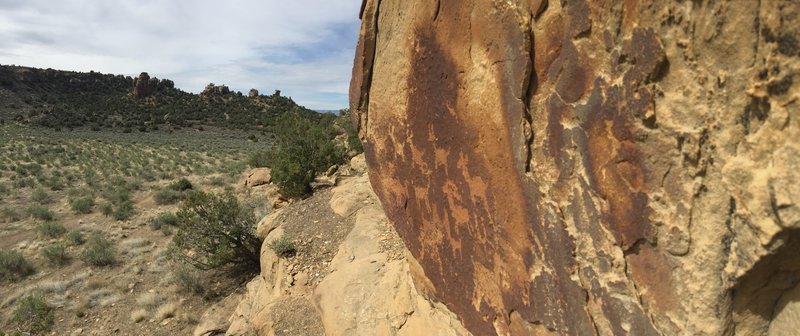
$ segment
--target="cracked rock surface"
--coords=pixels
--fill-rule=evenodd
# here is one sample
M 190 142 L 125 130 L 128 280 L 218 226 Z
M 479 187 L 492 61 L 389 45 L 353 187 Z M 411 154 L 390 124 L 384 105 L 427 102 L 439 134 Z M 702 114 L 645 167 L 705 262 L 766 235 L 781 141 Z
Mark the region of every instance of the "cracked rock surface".
M 410 252 L 415 286 L 432 302 L 442 303 L 474 335 L 695 335 L 783 335 L 800 329 L 800 206 L 800 3 L 792 0 L 750 1 L 604 1 L 572 0 L 444 1 L 365 0 L 350 92 L 351 109 L 364 144 L 370 180 L 392 225 Z

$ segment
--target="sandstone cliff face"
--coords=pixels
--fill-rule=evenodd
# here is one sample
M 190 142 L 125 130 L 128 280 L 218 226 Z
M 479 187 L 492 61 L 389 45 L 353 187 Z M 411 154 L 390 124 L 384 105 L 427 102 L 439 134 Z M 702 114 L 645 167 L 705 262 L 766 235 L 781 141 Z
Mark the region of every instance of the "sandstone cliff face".
M 362 25 L 351 85 L 351 109 L 365 146 L 371 181 L 386 213 L 423 271 L 414 274 L 416 283 L 432 300 L 444 303 L 474 335 L 512 334 L 629 335 L 756 335 L 798 331 L 800 267 L 800 123 L 798 119 L 800 88 L 800 4 L 796 1 L 546 1 L 444 1 L 366 0 L 361 10 Z

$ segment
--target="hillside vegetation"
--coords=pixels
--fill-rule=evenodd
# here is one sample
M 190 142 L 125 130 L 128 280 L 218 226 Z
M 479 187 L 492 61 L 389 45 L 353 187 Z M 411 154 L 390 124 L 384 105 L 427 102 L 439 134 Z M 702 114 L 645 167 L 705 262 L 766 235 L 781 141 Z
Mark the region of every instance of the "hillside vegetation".
M 86 73 L 15 66 L 0 65 L 0 120 L 21 122 L 55 128 L 89 127 L 94 130 L 105 128 L 145 132 L 167 126 L 171 128 L 218 126 L 227 128 L 269 131 L 270 126 L 274 125 L 278 117 L 287 112 L 294 112 L 313 119 L 322 115 L 296 104 L 291 98 L 282 96 L 278 91 L 271 95 L 259 95 L 254 89 L 248 94 L 230 91 L 227 86 L 209 84 L 201 94 L 188 93 L 176 88 L 171 80 L 152 78 L 145 72 L 137 78 L 93 72 Z

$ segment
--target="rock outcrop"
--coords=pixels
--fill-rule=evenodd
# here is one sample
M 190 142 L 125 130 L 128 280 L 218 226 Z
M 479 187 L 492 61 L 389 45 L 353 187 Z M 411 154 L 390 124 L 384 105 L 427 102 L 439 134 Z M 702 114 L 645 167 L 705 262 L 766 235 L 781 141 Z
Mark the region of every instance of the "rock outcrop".
M 719 2 L 635 1 L 441 1 L 365 0 L 361 14 L 362 24 L 351 84 L 351 109 L 365 147 L 371 182 L 389 218 L 422 270 L 413 273 L 416 287 L 454 312 L 474 335 L 698 335 L 757 335 L 798 329 L 800 269 L 800 112 L 800 25 L 800 3 L 792 0 Z
M 219 96 L 227 95 L 231 93 L 229 87 L 225 85 L 216 85 L 213 83 L 209 83 L 199 95 L 204 97 Z
M 259 96 L 259 91 L 257 89 L 253 88 L 251 88 L 248 93 L 248 97 L 251 98 L 255 98 Z
M 417 291 L 410 275 L 419 267 L 406 259 L 407 251 L 388 221 L 370 186 L 367 176 L 351 177 L 335 188 L 322 190 L 308 199 L 293 203 L 266 216 L 258 225 L 258 235 L 265 238 L 261 253 L 261 274 L 247 285 L 247 291 L 231 317 L 227 335 L 337 335 L 413 336 L 430 334 L 459 336 L 468 334 L 453 314 L 440 304 L 432 304 Z M 278 257 L 269 247 L 269 243 L 281 237 L 291 239 L 297 247 L 297 254 L 289 258 Z M 210 323 L 198 328 L 197 332 L 220 329 L 221 323 Z
M 252 168 L 244 180 L 243 184 L 246 188 L 247 186 L 252 187 L 260 186 L 271 182 L 271 170 L 268 168 Z
M 174 89 L 174 82 L 168 79 L 160 80 L 157 78 L 151 78 L 147 72 L 142 72 L 138 77 L 133 79 L 133 93 L 134 97 L 138 98 L 142 98 L 150 96 L 156 92 L 160 90 L 169 89 Z
M 133 79 L 133 93 L 134 97 L 139 98 L 146 97 L 153 93 L 153 88 L 150 83 L 150 75 L 146 72 L 142 72 L 138 77 Z

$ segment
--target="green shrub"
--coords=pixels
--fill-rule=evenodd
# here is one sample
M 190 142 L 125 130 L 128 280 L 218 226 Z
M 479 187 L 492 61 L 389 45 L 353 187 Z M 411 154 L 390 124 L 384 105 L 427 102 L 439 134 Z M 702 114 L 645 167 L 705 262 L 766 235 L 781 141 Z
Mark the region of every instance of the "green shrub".
M 279 120 L 275 129 L 276 143 L 277 147 L 269 154 L 272 158 L 272 178 L 279 187 L 281 194 L 287 197 L 301 197 L 311 192 L 310 184 L 318 173 L 323 172 L 332 165 L 345 161 L 345 154 L 342 149 L 336 146 L 332 140 L 330 127 L 314 121 L 297 113 L 286 113 Z
M 2 217 L 5 222 L 15 222 L 20 220 L 21 218 L 19 214 L 13 208 L 7 207 L 3 207 L 0 211 L 0 217 L 1 219 Z
M 164 205 L 177 203 L 183 199 L 184 195 L 182 192 L 171 189 L 163 189 L 156 192 L 153 196 L 155 203 L 159 205 Z
M 43 235 L 49 238 L 57 238 L 61 236 L 66 233 L 66 229 L 61 223 L 51 221 L 47 221 L 42 223 L 37 227 L 37 231 Z
M 61 179 L 56 177 L 52 177 L 48 179 L 42 184 L 49 188 L 53 191 L 58 191 L 63 190 L 65 186 Z
M 129 190 L 125 189 L 115 189 L 110 193 L 105 196 L 106 199 L 113 204 L 120 204 L 131 201 L 132 198 Z
M 107 217 L 112 215 L 114 211 L 114 208 L 112 204 L 107 202 L 102 204 L 101 203 L 100 209 L 102 214 Z
M 277 255 L 281 257 L 288 257 L 294 255 L 296 250 L 294 245 L 291 240 L 285 237 L 281 237 L 268 243 L 268 248 L 271 250 Z
M 213 193 L 196 192 L 190 194 L 177 214 L 177 223 L 178 231 L 173 238 L 173 257 L 203 270 L 230 267 L 243 271 L 256 272 L 259 267 L 261 241 L 255 233 L 254 229 L 256 220 L 251 208 L 243 207 L 232 193 L 219 194 Z
M 46 204 L 51 202 L 52 201 L 50 196 L 44 188 L 38 187 L 32 192 L 31 197 L 31 199 L 36 202 L 40 204 Z
M 66 195 L 71 198 L 77 198 L 90 193 L 90 191 L 84 188 L 72 188 L 68 190 L 67 189 Z
M 128 201 L 118 205 L 113 211 L 112 216 L 115 220 L 121 221 L 126 220 L 133 216 L 134 212 L 134 205 L 132 201 Z
M 173 231 L 173 226 L 165 226 L 167 225 L 160 227 L 160 230 L 164 236 L 169 236 L 173 234 L 174 230 Z
M 209 177 L 208 183 L 209 185 L 218 187 L 223 186 L 227 183 L 226 182 L 224 178 L 220 176 L 214 176 L 210 178 Z
M 113 265 L 116 260 L 114 256 L 114 248 L 112 243 L 101 235 L 96 233 L 94 233 L 85 244 L 83 252 L 81 255 L 81 259 L 86 263 L 93 266 L 104 266 Z
M 84 236 L 81 231 L 74 230 L 69 232 L 65 235 L 65 239 L 70 245 L 75 246 L 82 245 L 85 241 L 85 240 Z
M 178 219 L 175 213 L 168 212 L 164 212 L 153 218 L 148 222 L 149 227 L 154 230 L 159 230 L 163 227 L 168 225 L 171 226 L 176 226 Z
M 50 221 L 54 219 L 54 215 L 47 207 L 40 205 L 33 205 L 27 208 L 27 212 L 33 217 L 41 220 Z
M 248 157 L 248 165 L 253 168 L 257 168 L 268 167 L 272 166 L 271 161 L 272 163 L 271 151 L 259 151 L 252 154 Z
M 357 153 L 363 153 L 364 150 L 362 141 L 360 139 L 357 132 L 353 131 L 352 133 L 348 131 L 348 142 L 350 149 L 354 150 Z
M 14 312 L 14 320 L 19 330 L 26 333 L 37 334 L 44 334 L 52 328 L 54 321 L 54 309 L 47 304 L 39 295 L 30 295 L 19 300 L 17 307 Z
M 363 148 L 363 144 L 359 138 L 357 130 L 353 127 L 350 116 L 350 112 L 349 108 L 347 109 L 340 110 L 340 115 L 338 119 L 339 124 L 344 128 L 347 138 L 349 148 L 357 153 L 362 153 L 364 149 Z
M 76 213 L 82 214 L 86 214 L 91 213 L 93 208 L 95 204 L 94 197 L 86 196 L 87 197 L 82 197 L 70 200 L 70 206 L 72 210 Z
M 28 177 L 26 178 L 21 178 L 17 179 L 12 182 L 12 186 L 16 189 L 26 188 L 30 188 L 34 186 L 35 182 L 33 178 Z
M 0 280 L 8 280 L 15 281 L 26 277 L 34 273 L 34 270 L 30 263 L 26 260 L 22 254 L 13 250 L 0 250 Z
M 50 264 L 59 266 L 68 264 L 69 259 L 66 253 L 66 249 L 64 245 L 60 244 L 54 244 L 46 247 L 42 249 L 42 253 L 48 260 Z
M 192 183 L 185 178 L 182 178 L 178 180 L 173 182 L 168 185 L 168 188 L 175 191 L 184 191 L 193 189 L 193 187 Z

